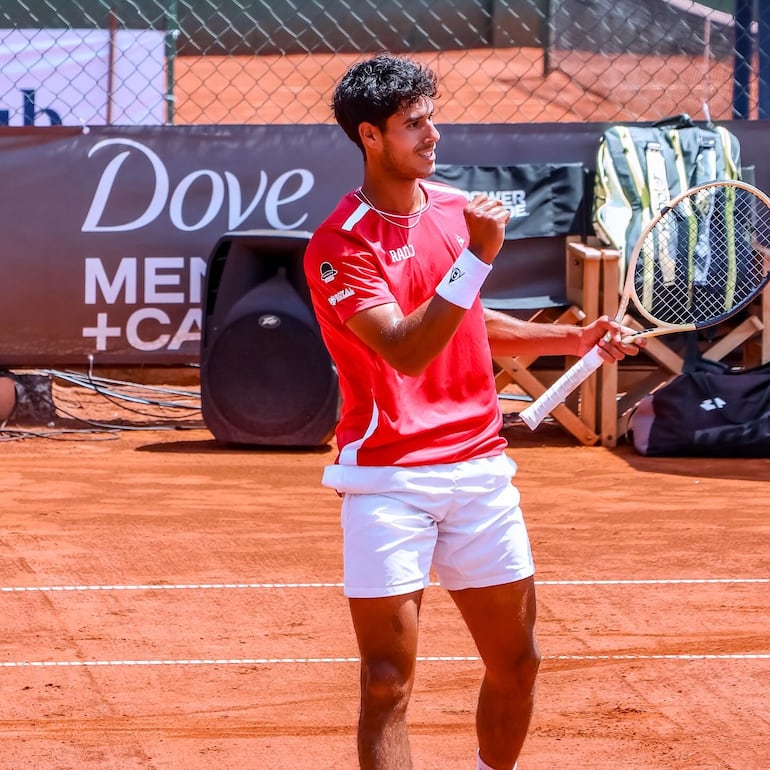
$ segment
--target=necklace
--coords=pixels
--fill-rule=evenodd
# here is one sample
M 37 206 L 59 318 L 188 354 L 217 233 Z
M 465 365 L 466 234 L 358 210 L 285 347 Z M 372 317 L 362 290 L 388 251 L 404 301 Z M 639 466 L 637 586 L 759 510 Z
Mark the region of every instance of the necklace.
M 390 212 L 386 212 L 376 207 L 363 192 L 362 188 L 358 188 L 355 193 L 358 198 L 385 221 L 392 225 L 405 229 L 412 229 L 417 226 L 423 214 L 430 204 L 420 187 L 421 195 L 424 199 L 424 201 L 416 212 L 402 215 Z

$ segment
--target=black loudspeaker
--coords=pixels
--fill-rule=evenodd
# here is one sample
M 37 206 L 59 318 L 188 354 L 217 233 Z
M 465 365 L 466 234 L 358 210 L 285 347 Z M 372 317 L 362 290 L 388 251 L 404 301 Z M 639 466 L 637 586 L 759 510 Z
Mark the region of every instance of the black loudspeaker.
M 321 446 L 330 440 L 337 422 L 339 395 L 336 371 L 319 333 L 301 263 L 311 233 L 303 231 L 254 230 L 227 233 L 219 239 L 209 259 L 205 284 L 201 349 L 201 397 L 204 422 L 216 439 L 224 443 L 272 446 Z

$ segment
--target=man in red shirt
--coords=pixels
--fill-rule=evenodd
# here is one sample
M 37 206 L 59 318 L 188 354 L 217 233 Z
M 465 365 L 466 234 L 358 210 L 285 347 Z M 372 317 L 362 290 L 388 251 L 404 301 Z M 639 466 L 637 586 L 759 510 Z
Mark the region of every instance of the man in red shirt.
M 585 327 L 531 323 L 483 310 L 478 292 L 501 247 L 509 214 L 500 202 L 481 195 L 469 203 L 458 189 L 425 180 L 435 172 L 438 133 L 432 118 L 437 79 L 431 71 L 407 59 L 383 54 L 350 67 L 336 88 L 333 100 L 336 121 L 363 153 L 364 175 L 361 187 L 345 196 L 313 235 L 305 254 L 305 271 L 323 338 L 338 370 L 342 405 L 336 436 L 339 453 L 334 464 L 325 469 L 323 483 L 341 494 L 344 541 L 344 583 L 361 658 L 361 699 L 358 732 L 358 759 L 363 770 L 408 770 L 412 767 L 405 715 L 414 679 L 420 605 L 432 568 L 456 604 L 475 641 L 485 667 L 476 720 L 479 746 L 476 766 L 484 770 L 514 769 L 530 723 L 539 655 L 535 638 L 534 566 L 516 487 L 511 482 L 516 466 L 506 454 L 491 359 L 495 355 L 582 355 L 599 342 L 608 361 L 638 350 L 622 342 L 622 329 L 605 317 Z

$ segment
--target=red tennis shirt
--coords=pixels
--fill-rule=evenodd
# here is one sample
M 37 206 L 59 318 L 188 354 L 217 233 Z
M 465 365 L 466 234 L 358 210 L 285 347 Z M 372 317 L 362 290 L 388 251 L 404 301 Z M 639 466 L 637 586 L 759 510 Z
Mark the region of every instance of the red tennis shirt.
M 346 195 L 310 239 L 304 258 L 304 269 L 323 338 L 338 371 L 342 404 L 340 419 L 336 431 L 339 464 L 366 466 L 410 466 L 457 462 L 499 454 L 507 444 L 499 433 L 502 422 L 493 376 L 481 302 L 478 297 L 447 345 L 420 376 L 407 376 L 395 370 L 346 327 L 346 322 L 355 314 L 375 305 L 397 302 L 405 316 L 433 295 L 437 285 L 469 242 L 463 211 L 466 200 L 461 190 L 439 183 L 421 182 L 428 201 L 419 219 L 387 221 L 353 192 Z M 413 227 L 402 226 L 394 221 L 416 223 Z

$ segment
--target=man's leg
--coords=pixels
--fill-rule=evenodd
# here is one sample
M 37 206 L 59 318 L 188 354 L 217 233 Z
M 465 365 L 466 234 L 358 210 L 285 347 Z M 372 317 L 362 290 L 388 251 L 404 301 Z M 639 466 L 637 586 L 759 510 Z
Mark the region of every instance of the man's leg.
M 532 713 L 535 682 L 540 659 L 534 632 L 536 609 L 534 578 L 530 577 L 516 582 L 485 588 L 468 589 L 450 592 L 474 639 L 485 666 L 485 674 L 480 691 L 476 722 L 481 760 L 494 770 L 511 770 L 514 766 L 526 737 Z
M 419 591 L 399 596 L 348 600 L 361 658 L 361 701 L 358 731 L 358 748 L 360 767 L 364 770 L 408 770 L 412 767 L 406 722 L 406 712 L 413 685 L 417 647 L 419 611 L 423 592 Z

